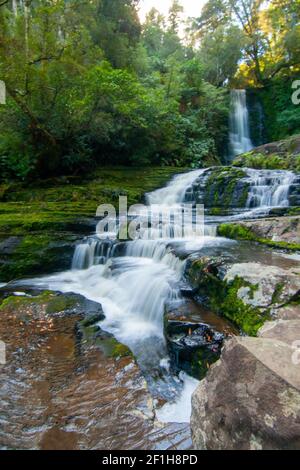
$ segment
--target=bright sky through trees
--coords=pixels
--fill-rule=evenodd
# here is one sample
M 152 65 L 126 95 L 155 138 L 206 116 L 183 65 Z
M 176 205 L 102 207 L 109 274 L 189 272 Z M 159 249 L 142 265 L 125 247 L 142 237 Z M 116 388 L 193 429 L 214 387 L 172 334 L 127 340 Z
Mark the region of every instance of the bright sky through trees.
M 153 6 L 162 13 L 167 15 L 169 9 L 172 3 L 172 0 L 140 0 L 140 16 L 143 22 L 144 18 L 145 20 L 146 15 Z M 206 0 L 182 0 L 181 3 L 184 8 L 184 13 L 185 17 L 193 16 L 195 17 L 200 16 L 201 10 L 203 6 L 206 2 Z

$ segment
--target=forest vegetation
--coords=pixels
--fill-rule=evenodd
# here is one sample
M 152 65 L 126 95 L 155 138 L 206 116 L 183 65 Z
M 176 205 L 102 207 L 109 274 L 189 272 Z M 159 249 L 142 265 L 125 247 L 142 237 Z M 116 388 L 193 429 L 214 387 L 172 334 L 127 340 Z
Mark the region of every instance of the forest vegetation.
M 139 0 L 0 0 L 0 79 L 6 84 L 7 104 L 0 106 L 0 177 L 2 182 L 13 180 L 24 181 L 62 175 L 79 175 L 104 165 L 200 167 L 220 162 L 225 158 L 228 138 L 229 94 L 230 88 L 249 88 L 263 102 L 268 140 L 277 140 L 300 132 L 300 108 L 291 103 L 292 82 L 300 75 L 300 0 L 208 0 L 199 18 L 191 18 L 185 25 L 183 34 L 181 21 L 182 5 L 175 0 L 166 18 L 153 8 L 147 16 L 145 23 L 141 24 L 138 14 Z

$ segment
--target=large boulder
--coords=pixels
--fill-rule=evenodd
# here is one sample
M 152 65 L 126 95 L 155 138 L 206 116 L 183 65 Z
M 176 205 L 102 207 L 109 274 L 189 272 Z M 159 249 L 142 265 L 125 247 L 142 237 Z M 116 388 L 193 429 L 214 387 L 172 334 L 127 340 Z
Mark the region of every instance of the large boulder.
M 210 370 L 195 392 L 192 399 L 192 413 L 191 424 L 194 447 L 198 449 L 221 450 L 300 449 L 300 366 L 293 356 L 295 352 L 293 341 L 300 337 L 299 320 L 297 324 L 288 322 L 281 322 L 266 326 L 260 338 L 238 337 L 233 338 L 226 342 L 221 358 Z

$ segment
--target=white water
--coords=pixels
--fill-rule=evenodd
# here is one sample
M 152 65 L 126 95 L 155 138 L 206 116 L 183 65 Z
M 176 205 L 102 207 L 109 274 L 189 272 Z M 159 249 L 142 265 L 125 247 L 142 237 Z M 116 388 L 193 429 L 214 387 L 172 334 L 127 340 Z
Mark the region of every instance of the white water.
M 272 170 L 258 170 L 248 169 L 247 173 L 249 177 L 250 189 L 246 206 L 248 208 L 267 208 L 289 207 L 289 199 L 288 199 L 290 187 L 296 177 L 294 173 L 288 171 Z
M 232 109 L 230 117 L 230 144 L 231 156 L 233 157 L 249 151 L 254 147 L 251 141 L 250 134 L 249 115 L 247 107 L 246 92 L 245 90 L 231 90 L 231 103 Z
M 197 380 L 189 376 L 183 372 L 180 372 L 180 377 L 184 384 L 182 392 L 176 401 L 172 403 L 167 403 L 161 408 L 157 410 L 156 414 L 159 421 L 166 423 L 171 422 L 182 423 L 186 422 L 188 416 L 188 421 L 190 421 L 191 414 L 192 410 L 191 397 L 194 392 L 199 384 Z
M 130 242 L 116 243 L 92 237 L 76 247 L 71 271 L 58 274 L 34 281 L 37 286 L 55 291 L 78 293 L 102 305 L 106 318 L 101 324 L 102 328 L 114 334 L 117 339 L 131 348 L 147 377 L 151 390 L 158 391 L 158 395 L 166 397 L 171 402 L 158 411 L 158 417 L 163 421 L 188 422 L 190 418 L 190 405 L 191 395 L 197 385 L 196 381 L 182 374 L 179 381 L 165 366 L 168 356 L 163 331 L 163 316 L 166 303 L 180 301 L 180 285 L 185 264 L 176 254 L 175 244 L 193 252 L 199 252 L 205 247 L 222 246 L 226 243 L 236 243 L 215 236 L 215 226 L 208 227 L 205 232 L 210 236 L 196 237 L 189 233 L 181 238 L 177 238 L 177 228 L 167 231 L 168 236 L 162 237 L 158 224 L 152 231 L 153 239 L 138 239 Z M 148 195 L 149 211 L 157 204 L 161 207 L 170 207 L 180 211 L 187 190 L 203 173 L 203 169 L 176 177 L 167 187 Z M 287 197 L 284 189 L 288 184 L 285 175 L 276 175 L 273 180 L 276 184 L 271 190 L 271 202 L 279 202 L 283 204 Z M 260 200 L 256 204 L 264 204 L 264 193 L 270 190 L 269 186 L 261 183 L 256 173 L 249 171 L 249 177 L 253 183 L 250 190 L 249 197 L 261 186 L 266 186 Z
M 185 202 L 185 196 L 187 189 L 206 171 L 204 170 L 197 170 L 190 172 L 177 176 L 164 188 L 159 189 L 147 195 L 147 201 L 150 206 L 156 204 L 164 206 L 172 206 L 181 203 Z

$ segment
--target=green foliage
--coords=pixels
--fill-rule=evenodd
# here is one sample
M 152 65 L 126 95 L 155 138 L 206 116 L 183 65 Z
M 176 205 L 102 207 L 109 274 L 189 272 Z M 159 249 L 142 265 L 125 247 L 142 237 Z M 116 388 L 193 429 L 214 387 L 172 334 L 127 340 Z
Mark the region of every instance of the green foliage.
M 227 145 L 229 108 L 227 86 L 257 86 L 265 109 L 266 125 L 271 141 L 299 131 L 299 109 L 290 102 L 291 84 L 299 70 L 299 10 L 290 4 L 274 1 L 209 0 L 200 18 L 192 22 L 184 40 L 180 38 L 182 5 L 177 0 L 172 3 L 168 16 L 164 17 L 154 9 L 150 10 L 144 25 L 140 25 L 137 0 L 96 0 L 92 2 L 80 2 L 76 0 L 35 0 L 25 5 L 19 1 L 17 15 L 10 0 L 0 6 L 0 79 L 6 82 L 8 104 L 0 107 L 0 181 L 15 179 L 23 181 L 63 174 L 81 174 L 95 168 L 98 164 L 147 165 L 165 165 L 199 167 L 220 163 Z

